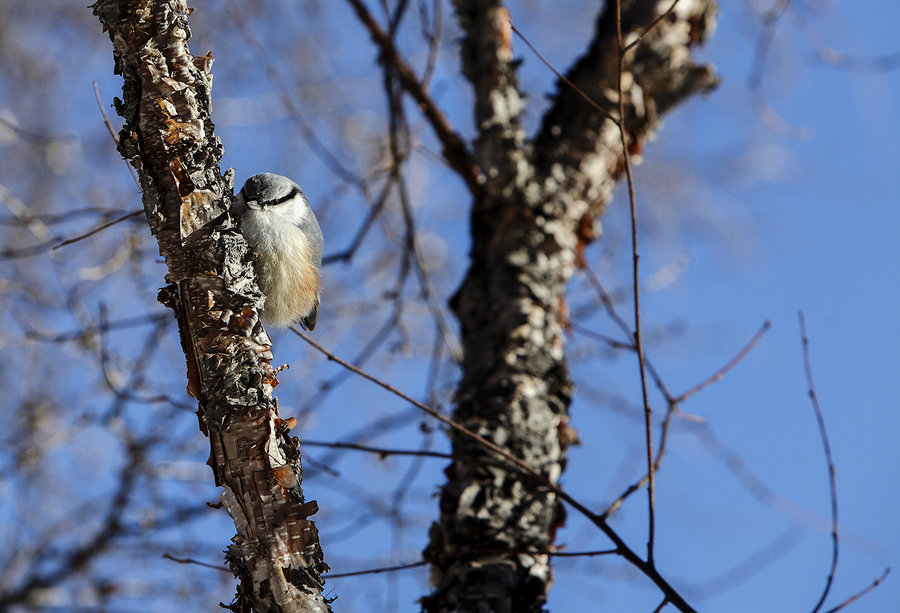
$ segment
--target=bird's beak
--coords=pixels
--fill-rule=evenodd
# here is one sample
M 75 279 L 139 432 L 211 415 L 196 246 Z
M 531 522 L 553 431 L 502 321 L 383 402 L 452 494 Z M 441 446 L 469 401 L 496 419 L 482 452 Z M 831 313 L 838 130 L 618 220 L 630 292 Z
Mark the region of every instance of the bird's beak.
M 246 211 L 250 205 L 244 198 L 242 194 L 239 193 L 236 197 L 232 204 L 231 209 L 231 213 L 233 217 L 240 219 Z
M 236 197 L 232 205 L 231 212 L 236 217 L 240 217 L 245 213 L 248 208 L 258 210 L 262 208 L 257 200 L 246 200 L 242 191 Z

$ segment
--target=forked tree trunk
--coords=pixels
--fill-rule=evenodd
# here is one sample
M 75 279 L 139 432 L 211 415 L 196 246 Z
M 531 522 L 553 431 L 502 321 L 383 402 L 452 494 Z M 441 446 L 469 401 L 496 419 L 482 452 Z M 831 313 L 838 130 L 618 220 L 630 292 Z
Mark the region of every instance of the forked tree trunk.
M 461 50 L 463 71 L 474 87 L 477 136 L 474 155 L 484 180 L 474 199 L 471 219 L 472 247 L 469 271 L 452 304 L 461 324 L 464 349 L 464 376 L 458 388 L 454 419 L 523 460 L 556 485 L 563 472 L 570 435 L 568 408 L 573 391 L 565 359 L 565 287 L 576 269 L 578 252 L 591 240 L 594 220 L 602 211 L 625 167 L 619 129 L 606 115 L 618 116 L 618 52 L 614 0 L 607 0 L 589 47 L 566 76 L 603 109 L 596 108 L 570 87 L 562 83 L 536 137 L 528 138 L 519 122 L 525 99 L 517 84 L 509 13 L 499 0 L 456 0 L 454 4 L 464 35 Z M 440 519 L 432 527 L 425 555 L 431 563 L 434 592 L 423 601 L 428 613 L 473 612 L 540 612 L 553 579 L 549 555 L 556 531 L 565 519 L 558 495 L 509 468 L 470 439 L 451 431 L 454 457 L 440 499 Z M 658 116 L 693 93 L 710 90 L 717 82 L 710 68 L 693 64 L 690 48 L 704 41 L 714 28 L 715 0 L 684 0 L 626 56 L 623 77 L 626 133 L 631 151 L 637 150 L 658 125 Z M 673 4 L 671 0 L 625 0 L 621 24 L 627 45 Z

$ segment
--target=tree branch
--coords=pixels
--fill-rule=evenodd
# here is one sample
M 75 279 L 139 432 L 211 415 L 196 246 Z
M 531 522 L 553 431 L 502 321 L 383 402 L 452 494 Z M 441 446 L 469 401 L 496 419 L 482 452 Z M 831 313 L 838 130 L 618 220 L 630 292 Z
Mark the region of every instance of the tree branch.
M 315 525 L 306 518 L 316 512 L 316 502 L 303 503 L 300 458 L 295 439 L 291 439 L 277 421 L 278 409 L 271 392 L 277 380 L 271 365 L 270 340 L 258 320 L 257 304 L 260 296 L 246 244 L 226 211 L 232 199 L 233 174 L 221 175 L 219 164 L 223 150 L 210 118 L 212 56 L 193 57 L 188 50 L 190 11 L 182 0 L 100 0 L 92 7 L 113 42 L 116 72 L 124 77 L 123 99 L 115 102 L 116 111 L 125 119 L 117 147 L 139 174 L 148 222 L 168 267 L 167 285 L 160 293 L 160 300 L 174 311 L 187 361 L 188 392 L 199 400 L 200 428 L 210 437 L 210 463 L 217 484 L 224 487 L 220 500 L 235 522 L 237 533 L 225 556 L 240 582 L 238 593 L 230 608 L 235 611 L 330 612 L 330 607 L 322 595 L 324 563 Z
M 608 2 L 598 17 L 594 35 L 586 51 L 565 75 L 578 89 L 570 87 L 561 78 L 557 83 L 557 92 L 535 138 L 535 164 L 541 176 L 580 194 L 594 216 L 604 207 L 625 168 L 616 120 L 621 119 L 618 108 L 618 44 L 614 2 Z M 694 64 L 691 49 L 705 42 L 714 29 L 717 6 L 715 0 L 682 0 L 672 9 L 672 0 L 623 0 L 621 22 L 623 39 L 627 51 L 624 58 L 623 87 L 624 125 L 631 154 L 639 153 L 658 125 L 661 115 L 697 92 L 709 92 L 719 82 L 710 66 Z M 587 104 L 582 95 L 588 95 L 596 104 Z M 568 169 L 564 174 L 559 172 L 560 162 Z M 661 22 L 658 17 L 672 10 Z
M 380 61 L 386 68 L 395 71 L 402 87 L 417 103 L 443 146 L 442 154 L 447 162 L 462 178 L 473 193 L 481 189 L 482 179 L 477 168 L 471 158 L 471 154 L 461 136 L 455 132 L 446 117 L 428 93 L 412 68 L 400 54 L 395 46 L 391 35 L 381 27 L 361 0 L 348 0 L 380 50 Z

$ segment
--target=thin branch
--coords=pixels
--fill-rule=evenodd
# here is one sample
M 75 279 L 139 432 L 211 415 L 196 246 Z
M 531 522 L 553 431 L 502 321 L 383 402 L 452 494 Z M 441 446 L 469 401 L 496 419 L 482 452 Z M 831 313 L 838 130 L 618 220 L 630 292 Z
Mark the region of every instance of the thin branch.
M 348 0 L 381 52 L 381 62 L 392 64 L 404 90 L 416 101 L 443 146 L 443 155 L 449 164 L 465 182 L 474 195 L 480 192 L 483 179 L 463 139 L 452 127 L 446 117 L 425 89 L 411 67 L 400 54 L 389 35 L 379 25 L 361 0 Z
M 347 248 L 340 252 L 328 255 L 323 258 L 323 265 L 327 265 L 337 261 L 341 261 L 348 262 L 352 259 L 379 215 L 383 211 L 396 180 L 394 175 L 390 174 L 383 187 L 381 192 L 378 197 L 370 208 L 365 219 L 361 224 L 350 244 Z
M 643 38 L 659 25 L 673 11 L 680 0 L 674 0 L 668 9 L 656 17 L 652 23 L 634 40 L 623 49 L 623 53 L 626 53 L 638 45 L 643 39 Z
M 666 400 L 668 408 L 662 423 L 660 440 L 653 466 L 654 471 L 658 471 L 665 452 L 672 419 L 677 414 L 683 416 L 679 408 L 679 404 L 702 389 L 720 379 L 749 353 L 772 324 L 767 321 L 738 353 L 738 354 L 709 378 L 677 397 L 670 392 L 649 357 L 645 356 L 644 360 L 647 370 L 660 392 Z M 626 336 L 634 336 L 628 324 L 618 313 L 609 294 L 591 268 L 585 268 L 584 271 L 589 283 L 595 290 L 608 315 Z M 645 473 L 641 478 L 627 487 L 617 498 L 612 501 L 600 516 L 607 520 L 622 504 L 627 498 L 640 489 L 648 482 L 649 476 Z M 587 329 L 571 321 L 573 331 L 605 343 L 614 348 L 636 351 L 636 346 L 632 343 L 623 342 Z
M 389 384 L 343 360 L 326 349 L 296 327 L 290 327 L 292 331 L 329 359 L 394 394 L 487 449 L 493 452 L 509 462 L 517 469 L 531 477 L 553 492 L 597 526 L 616 546 L 615 552 L 624 558 L 651 580 L 682 613 L 696 613 L 694 608 L 690 606 L 674 587 L 669 584 L 659 573 L 652 562 L 641 559 L 609 525 L 605 518 L 589 509 L 561 487 L 555 484 L 547 477 L 500 447 L 452 420 L 434 409 L 421 403 Z
M 765 66 L 770 52 L 778 22 L 789 6 L 791 0 L 777 0 L 776 4 L 763 15 L 762 29 L 759 34 L 747 83 L 751 96 L 752 105 L 760 119 L 775 131 L 787 137 L 799 140 L 807 140 L 811 135 L 811 130 L 807 128 L 797 127 L 783 120 L 766 101 L 762 87 L 763 78 L 765 73 Z
M 22 225 L 34 221 L 47 224 L 69 223 L 73 218 L 84 216 L 102 217 L 107 218 L 121 214 L 121 210 L 117 208 L 93 207 L 83 207 L 81 208 L 72 209 L 59 213 L 29 213 L 22 216 L 16 215 L 4 216 L 0 216 L 0 225 Z
M 429 308 L 452 359 L 457 363 L 462 363 L 463 359 L 461 345 L 447 320 L 445 313 L 438 299 L 438 293 L 435 288 L 417 239 L 414 218 L 412 212 L 412 208 L 405 182 L 401 180 L 398 184 L 399 199 L 409 238 L 408 247 L 415 264 L 419 279 L 422 296 Z
M 577 322 L 569 320 L 569 325 L 573 331 L 587 337 L 605 344 L 612 349 L 634 351 L 635 347 L 633 343 L 620 341 L 601 333 L 596 332 L 587 328 Z
M 408 276 L 408 268 L 404 263 L 399 272 L 396 287 L 392 292 L 395 296 L 390 316 L 386 320 L 371 337 L 353 359 L 353 363 L 361 366 L 366 363 L 387 340 L 391 334 L 399 325 L 403 312 L 402 290 Z M 323 400 L 341 384 L 349 379 L 348 371 L 341 371 L 332 377 L 320 384 L 319 388 L 315 394 L 311 395 L 300 411 L 298 417 L 302 418 L 322 404 Z
M 682 413 L 679 407 L 680 403 L 697 391 L 719 379 L 745 357 L 756 344 L 769 327 L 769 322 L 765 322 L 762 327 L 747 344 L 738 353 L 732 360 L 705 382 L 688 393 L 683 394 L 678 398 L 673 398 L 648 358 L 646 360 L 647 369 L 656 382 L 657 386 L 666 398 L 668 406 L 661 428 L 661 435 L 653 470 L 658 471 L 667 446 L 672 420 L 677 415 L 685 420 L 692 421 L 689 417 Z
M 414 407 L 375 419 L 360 426 L 355 430 L 344 435 L 347 442 L 369 440 L 375 436 L 407 427 L 419 414 L 419 410 Z M 323 455 L 320 461 L 334 467 L 344 451 L 336 449 Z
M 835 607 L 825 612 L 826 613 L 836 613 L 880 585 L 884 581 L 891 571 L 891 568 L 886 568 L 882 575 L 876 579 L 868 586 Z
M 824 603 L 831 588 L 837 568 L 839 555 L 838 516 L 838 504 L 835 468 L 832 454 L 823 415 L 815 389 L 809 351 L 809 341 L 806 330 L 804 314 L 799 310 L 798 317 L 801 336 L 803 361 L 809 395 L 815 414 L 824 451 L 829 477 L 832 523 L 832 558 L 830 570 L 822 593 L 811 613 L 817 613 Z
M 696 585 L 691 585 L 690 592 L 700 598 L 706 598 L 731 591 L 747 581 L 784 557 L 802 540 L 804 531 L 796 525 L 792 525 L 776 538 L 734 565 Z
M 424 1 L 420 6 L 423 36 L 428 41 L 429 51 L 425 69 L 422 78 L 422 86 L 427 88 L 430 83 L 435 69 L 442 36 L 443 26 L 443 15 L 440 0 L 432 0 L 433 12 L 433 21 L 431 31 L 426 31 L 425 26 Z
M 591 268 L 587 267 L 584 272 L 590 284 L 594 289 L 610 317 L 627 338 L 633 339 L 634 335 L 632 329 L 624 319 L 618 313 L 613 302 L 612 298 L 600 281 L 599 278 Z
M 588 103 L 616 125 L 620 125 L 618 119 L 601 106 L 573 82 L 561 73 L 551 64 L 544 57 L 524 35 L 514 25 L 510 20 L 510 26 L 512 30 L 529 48 L 542 63 L 557 76 L 557 78 L 582 97 Z
M 119 143 L 119 138 L 114 129 L 111 123 L 111 121 L 103 105 L 99 91 L 98 85 L 96 81 L 92 83 L 96 101 L 99 109 L 103 117 L 105 125 L 107 128 L 113 141 L 117 144 Z
M 745 358 L 771 326 L 771 321 L 767 320 L 747 343 L 733 358 L 707 379 L 697 384 L 673 400 L 677 403 L 680 403 L 692 396 L 713 383 L 718 381 L 728 372 L 741 361 Z
M 167 553 L 163 553 L 162 558 L 181 564 L 189 564 L 211 569 L 227 574 L 230 576 L 232 575 L 231 571 L 226 567 L 196 560 L 192 558 L 179 558 Z
M 59 249 L 60 248 L 83 240 L 112 226 L 144 213 L 144 209 L 141 209 L 127 214 L 109 222 L 103 224 L 81 235 L 60 241 L 61 237 L 53 237 L 49 240 L 39 244 L 17 249 L 8 249 L 0 251 L 0 259 L 28 257 Z
M 265 47 L 250 25 L 250 21 L 243 13 L 239 3 L 232 1 L 229 5 L 227 13 L 243 37 L 248 46 L 252 49 L 265 67 L 266 73 L 270 81 L 278 88 L 284 106 L 295 120 L 301 135 L 313 152 L 333 174 L 350 184 L 355 185 L 365 192 L 364 180 L 354 171 L 346 166 L 328 147 L 318 136 L 293 99 L 278 66 L 271 60 Z
M 406 570 L 427 565 L 430 562 L 423 560 L 415 562 L 391 566 L 341 573 L 329 573 L 327 576 L 328 579 L 342 578 L 355 576 L 377 574 L 402 570 Z
M 24 337 L 30 341 L 46 343 L 61 343 L 84 340 L 95 336 L 103 332 L 119 329 L 124 329 L 151 324 L 155 324 L 171 320 L 171 316 L 165 313 L 151 314 L 127 318 L 106 322 L 102 329 L 98 326 L 92 325 L 79 330 L 52 334 L 29 328 L 24 328 Z
M 655 532 L 655 490 L 654 457 L 652 441 L 652 411 L 649 401 L 647 386 L 640 313 L 639 264 L 636 203 L 629 149 L 625 132 L 625 123 L 623 77 L 625 70 L 625 59 L 626 51 L 623 40 L 621 10 L 621 0 L 616 0 L 616 31 L 619 55 L 618 60 L 617 90 L 618 94 L 619 131 L 627 180 L 631 219 L 634 318 L 635 324 L 634 333 L 635 345 L 638 358 L 645 423 L 645 442 L 648 482 L 648 527 L 647 558 L 649 564 L 653 565 Z
M 677 410 L 678 403 L 649 358 L 644 355 L 644 364 L 658 389 L 667 401 L 668 408 L 661 427 L 661 433 L 659 445 L 653 465 L 654 472 L 658 470 L 666 450 L 671 422 Z M 619 315 L 611 298 L 596 275 L 590 267 L 584 270 L 590 284 L 598 295 L 609 316 L 625 335 L 633 339 L 634 335 L 626 321 Z M 649 481 L 649 473 L 645 473 L 640 479 L 630 485 L 614 500 L 608 506 L 601 515 L 604 520 L 608 519 L 622 504 L 629 496 L 644 486 Z M 586 330 L 579 326 L 572 326 L 575 330 L 614 346 L 637 352 L 637 346 L 633 343 L 624 343 L 596 333 Z
M 568 552 L 554 551 L 544 552 L 540 555 L 547 555 L 553 557 L 592 557 L 618 554 L 618 551 L 614 549 L 606 549 L 604 550 L 600 550 L 576 552 Z
M 800 11 L 792 5 L 788 5 L 788 12 L 798 30 L 802 33 L 818 58 L 825 64 L 841 70 L 856 72 L 880 73 L 896 69 L 900 64 L 900 51 L 896 51 L 882 55 L 868 56 L 852 55 L 836 51 L 827 44 L 824 39 L 809 22 Z
M 633 339 L 624 345 L 636 352 L 636 347 L 633 341 L 634 333 L 629 325 L 618 313 L 610 295 L 605 289 L 594 271 L 586 267 L 584 271 L 589 282 L 598 295 L 609 316 L 620 329 L 626 337 Z M 675 398 L 668 388 L 651 360 L 645 354 L 644 359 L 644 365 L 653 380 L 657 388 L 670 406 L 675 402 Z
M 677 411 L 677 405 L 670 400 L 669 406 L 660 429 L 661 433 L 659 445 L 653 465 L 653 472 L 658 471 L 665 453 L 667 447 L 668 437 L 672 420 Z M 644 486 L 649 481 L 649 472 L 646 473 L 637 481 L 628 486 L 622 494 L 611 503 L 601 515 L 604 519 L 608 519 L 622 504 L 629 496 Z
M 481 549 L 475 549 L 467 550 L 467 554 L 475 553 L 492 554 L 504 554 L 513 553 L 525 555 L 546 555 L 552 557 L 591 557 L 607 555 L 614 555 L 618 553 L 616 549 L 578 552 L 532 551 L 527 550 L 519 551 L 515 550 Z M 415 562 L 343 573 L 330 573 L 326 576 L 330 579 L 364 575 L 377 574 L 417 568 L 432 562 L 430 561 L 423 560 Z M 445 560 L 449 556 L 441 556 L 440 560 Z
M 55 141 L 75 141 L 78 137 L 74 135 L 46 135 L 30 131 L 22 128 L 13 121 L 7 117 L 0 116 L 0 123 L 15 134 L 24 140 L 38 144 L 42 144 Z
M 388 140 L 391 159 L 391 173 L 395 180 L 405 228 L 405 244 L 409 257 L 415 262 L 420 284 L 422 296 L 430 309 L 452 357 L 458 363 L 462 363 L 462 349 L 446 319 L 444 311 L 438 302 L 438 298 L 417 239 L 417 229 L 408 190 L 403 171 L 409 152 L 409 128 L 402 102 L 402 89 L 398 84 L 399 78 L 395 73 L 395 68 L 393 64 L 384 63 L 384 88 L 388 100 L 389 120 Z
M 492 451 L 507 460 L 526 473 L 545 482 L 545 477 L 522 460 L 512 455 L 501 447 L 468 429 L 434 409 L 414 399 L 398 389 L 333 354 L 293 325 L 290 329 L 309 344 L 322 353 L 331 361 L 336 362 L 345 368 L 380 386 L 427 413 L 439 421 L 477 442 L 487 449 Z
M 99 91 L 99 89 L 96 81 L 93 81 L 93 88 L 96 101 L 99 109 L 103 117 L 106 126 L 114 142 L 118 145 L 119 143 L 119 138 L 113 127 L 110 119 L 103 105 Z M 135 170 L 127 160 L 123 160 L 138 188 L 142 189 L 139 179 Z
M 343 442 L 338 441 L 334 442 L 302 440 L 302 446 L 307 447 L 321 447 L 339 449 L 346 449 L 366 452 L 376 454 L 384 458 L 395 455 L 406 456 L 432 457 L 446 459 L 452 459 L 452 454 L 425 450 L 411 450 L 391 449 L 375 447 L 353 443 Z
M 107 223 L 101 225 L 79 236 L 62 241 L 52 247 L 53 250 L 75 243 L 90 237 L 100 232 L 105 229 L 139 215 L 144 214 L 144 210 L 140 209 L 127 214 Z

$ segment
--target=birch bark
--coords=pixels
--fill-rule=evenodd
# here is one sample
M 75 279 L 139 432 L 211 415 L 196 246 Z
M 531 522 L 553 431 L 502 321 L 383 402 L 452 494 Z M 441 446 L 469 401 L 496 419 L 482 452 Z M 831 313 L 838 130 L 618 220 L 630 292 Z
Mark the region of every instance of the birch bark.
M 124 77 L 123 96 L 114 106 L 126 122 L 119 135 L 119 150 L 139 173 L 148 223 L 168 267 L 167 286 L 160 291 L 160 300 L 174 311 L 187 362 L 188 392 L 198 399 L 200 427 L 210 439 L 210 463 L 217 485 L 222 487 L 221 502 L 234 521 L 237 532 L 225 556 L 239 581 L 238 592 L 230 608 L 235 611 L 330 612 L 330 607 L 322 594 L 324 562 L 315 525 L 308 518 L 316 512 L 316 502 L 304 500 L 301 485 L 301 467 L 297 439 L 288 436 L 288 424 L 278 418 L 278 407 L 271 393 L 277 381 L 271 362 L 270 340 L 259 322 L 256 306 L 260 296 L 246 244 L 226 210 L 233 198 L 233 175 L 220 173 L 219 164 L 223 150 L 210 119 L 212 56 L 193 57 L 188 48 L 190 10 L 182 0 L 100 0 L 91 7 L 112 39 L 116 72 Z

